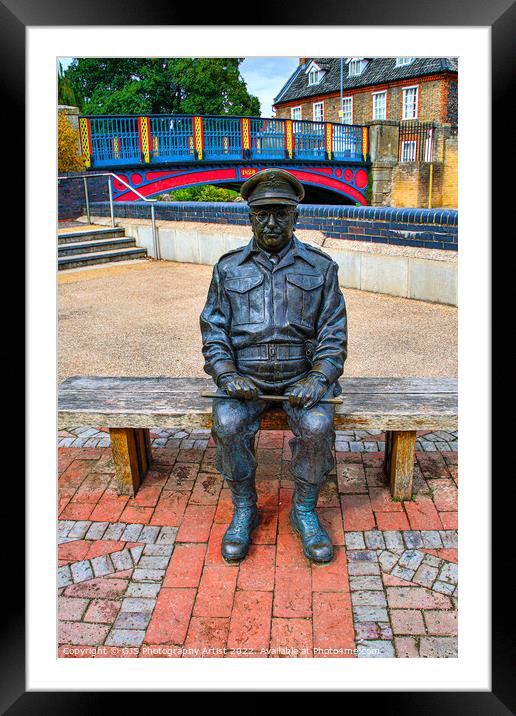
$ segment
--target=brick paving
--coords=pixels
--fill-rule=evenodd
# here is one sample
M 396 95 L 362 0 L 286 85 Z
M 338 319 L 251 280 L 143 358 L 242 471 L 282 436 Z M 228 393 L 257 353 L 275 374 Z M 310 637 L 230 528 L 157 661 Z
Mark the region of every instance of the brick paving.
M 107 430 L 80 427 L 59 433 L 58 577 L 59 657 L 272 658 L 437 658 L 457 657 L 458 568 L 457 563 L 457 433 L 418 433 L 414 499 L 403 502 L 392 501 L 382 468 L 384 435 L 364 431 L 338 432 L 336 444 L 336 467 L 322 490 L 318 512 L 335 545 L 335 559 L 327 566 L 312 565 L 304 556 L 299 540 L 287 522 L 293 488 L 288 432 L 268 431 L 257 436 L 257 485 L 261 522 L 246 560 L 239 565 L 226 565 L 220 555 L 220 542 L 232 515 L 230 494 L 214 466 L 214 447 L 208 431 L 151 430 L 154 463 L 135 499 L 117 495 Z

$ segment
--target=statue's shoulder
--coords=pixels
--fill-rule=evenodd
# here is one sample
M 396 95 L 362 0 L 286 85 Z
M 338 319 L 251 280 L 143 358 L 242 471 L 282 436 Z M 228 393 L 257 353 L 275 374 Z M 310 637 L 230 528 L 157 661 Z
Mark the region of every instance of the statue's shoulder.
M 323 251 L 317 246 L 303 242 L 303 247 L 308 251 L 314 253 L 318 258 L 319 256 L 323 265 L 327 266 L 328 263 L 334 263 L 333 258 L 329 255 Z
M 217 266 L 222 267 L 227 264 L 231 262 L 233 258 L 238 258 L 246 247 L 245 245 L 240 247 L 230 250 L 220 256 L 217 262 Z

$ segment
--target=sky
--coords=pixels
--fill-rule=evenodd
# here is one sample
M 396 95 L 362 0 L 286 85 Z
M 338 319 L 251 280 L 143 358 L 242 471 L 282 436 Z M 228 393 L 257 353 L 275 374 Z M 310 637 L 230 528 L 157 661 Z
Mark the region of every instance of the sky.
M 240 72 L 246 83 L 249 93 L 258 97 L 261 105 L 261 117 L 272 117 L 272 104 L 273 100 L 298 65 L 298 57 L 249 57 L 244 60 L 240 66 Z M 64 70 L 68 67 L 73 58 L 59 58 Z

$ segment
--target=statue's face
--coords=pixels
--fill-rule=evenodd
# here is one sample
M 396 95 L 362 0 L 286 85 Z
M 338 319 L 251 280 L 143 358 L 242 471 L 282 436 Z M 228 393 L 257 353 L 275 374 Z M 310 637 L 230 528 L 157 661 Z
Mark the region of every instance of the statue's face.
M 256 239 L 258 246 L 269 253 L 278 253 L 287 245 L 293 235 L 294 229 L 298 216 L 298 212 L 295 207 L 285 204 L 271 204 L 256 207 L 251 209 L 250 217 L 253 233 Z

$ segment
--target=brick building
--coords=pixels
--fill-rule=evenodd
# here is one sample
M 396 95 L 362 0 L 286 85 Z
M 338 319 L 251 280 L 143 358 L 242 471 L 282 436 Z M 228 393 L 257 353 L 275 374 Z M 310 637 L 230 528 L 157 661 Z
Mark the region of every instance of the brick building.
M 458 71 L 456 58 L 373 58 L 356 57 L 348 58 L 326 58 L 300 58 L 298 67 L 276 97 L 274 105 L 277 117 L 289 119 L 340 122 L 339 112 L 342 66 L 343 106 L 342 122 L 350 124 L 368 124 L 376 120 L 413 120 L 430 121 L 448 124 L 457 124 L 457 87 Z

